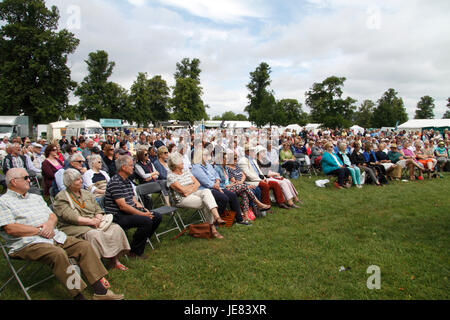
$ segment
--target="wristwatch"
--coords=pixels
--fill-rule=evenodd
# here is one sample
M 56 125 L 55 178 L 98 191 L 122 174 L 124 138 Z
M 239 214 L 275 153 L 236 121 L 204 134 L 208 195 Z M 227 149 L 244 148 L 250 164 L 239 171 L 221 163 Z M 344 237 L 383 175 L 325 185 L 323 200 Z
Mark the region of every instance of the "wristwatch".
M 40 235 L 42 231 L 43 228 L 41 227 L 37 228 L 39 229 L 39 231 L 37 235 Z

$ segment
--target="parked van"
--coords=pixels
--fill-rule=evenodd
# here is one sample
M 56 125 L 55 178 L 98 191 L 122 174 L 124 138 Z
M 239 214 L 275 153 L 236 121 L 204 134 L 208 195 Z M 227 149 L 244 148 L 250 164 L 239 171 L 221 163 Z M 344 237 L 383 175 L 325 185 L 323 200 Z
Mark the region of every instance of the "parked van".
M 10 139 L 17 137 L 21 137 L 22 138 L 30 136 L 30 125 L 28 116 L 0 116 L 0 139 L 7 137 Z
M 101 135 L 104 134 L 104 130 L 98 121 L 91 120 L 84 120 L 80 121 L 77 121 L 69 123 L 66 129 L 65 135 L 68 139 L 72 136 L 78 137 L 78 136 L 82 135 L 86 138 L 93 138 L 97 135 Z

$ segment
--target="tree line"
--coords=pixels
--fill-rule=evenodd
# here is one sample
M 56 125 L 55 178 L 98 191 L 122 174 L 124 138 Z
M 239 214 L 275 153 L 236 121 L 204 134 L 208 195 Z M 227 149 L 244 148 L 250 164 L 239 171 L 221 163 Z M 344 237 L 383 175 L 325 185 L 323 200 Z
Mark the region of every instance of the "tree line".
M 55 121 L 59 118 L 87 118 L 97 120 L 101 118 L 113 118 L 124 119 L 142 126 L 171 119 L 191 122 L 210 119 L 206 111 L 210 107 L 202 101 L 203 90 L 200 80 L 200 60 L 187 58 L 177 63 L 174 75 L 175 85 L 170 88 L 161 75 L 151 75 L 141 71 L 129 90 L 109 80 L 114 70 L 115 62 L 109 60 L 108 53 L 103 50 L 89 53 L 86 62 L 88 73 L 80 84 L 71 79 L 71 72 L 67 65 L 68 55 L 74 53 L 80 42 L 72 33 L 65 29 L 57 31 L 60 17 L 57 6 L 47 8 L 44 0 L 3 0 L 0 4 L 0 18 L 2 22 L 0 35 L 0 113 L 5 114 L 24 114 L 33 116 L 33 123 L 46 123 Z M 320 123 L 327 127 L 348 127 L 354 124 L 369 128 L 390 127 L 409 120 L 403 101 L 394 89 L 388 89 L 378 101 L 364 100 L 358 108 L 355 99 L 343 96 L 344 77 L 331 76 L 320 83 L 314 83 L 306 93 L 305 105 L 310 109 L 309 114 L 303 110 L 303 105 L 295 98 L 276 99 L 274 91 L 270 89 L 271 67 L 263 61 L 250 75 L 248 101 L 244 110 L 249 115 L 227 111 L 212 120 L 250 120 L 258 126 L 299 124 L 304 125 L 309 122 Z M 416 118 L 433 118 L 434 98 L 425 95 L 417 104 Z M 69 100 L 70 91 L 80 100 L 76 105 L 70 105 Z M 443 115 L 450 119 L 450 110 Z M 446 106 L 450 109 L 450 97 Z

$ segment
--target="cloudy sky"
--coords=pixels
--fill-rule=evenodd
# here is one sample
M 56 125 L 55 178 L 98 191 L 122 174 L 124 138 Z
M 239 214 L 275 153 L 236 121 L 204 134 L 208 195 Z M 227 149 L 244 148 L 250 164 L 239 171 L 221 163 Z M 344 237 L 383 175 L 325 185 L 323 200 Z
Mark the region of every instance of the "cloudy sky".
M 46 0 L 47 6 L 56 5 L 61 13 L 60 27 L 69 29 L 81 41 L 77 51 L 69 57 L 73 80 L 81 82 L 87 74 L 85 61 L 90 52 L 104 50 L 108 52 L 110 60 L 116 63 L 112 80 L 129 89 L 140 72 L 147 72 L 149 76 L 160 75 L 172 86 L 177 62 L 186 57 L 201 59 L 201 83 L 204 90 L 203 101 L 211 107 L 207 112 L 212 116 L 231 110 L 242 114 L 247 102 L 249 75 L 262 61 L 271 65 L 271 86 L 277 99 L 294 98 L 304 104 L 305 94 L 315 82 L 320 82 L 332 75 L 346 78 L 343 94 L 358 100 L 358 105 L 365 99 L 378 100 L 388 88 L 394 88 L 403 99 L 410 117 L 413 118 L 417 103 L 423 95 L 430 95 L 436 100 L 435 117 L 441 118 L 446 108 L 446 100 L 450 95 L 450 25 L 448 21 L 450 1 L 446 0 L 271 0 Z

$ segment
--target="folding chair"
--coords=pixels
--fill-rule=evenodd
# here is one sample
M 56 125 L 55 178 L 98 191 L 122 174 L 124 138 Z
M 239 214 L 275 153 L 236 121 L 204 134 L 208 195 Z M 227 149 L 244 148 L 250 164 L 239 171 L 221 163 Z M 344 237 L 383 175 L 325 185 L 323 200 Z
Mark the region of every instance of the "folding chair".
M 160 242 L 160 237 L 165 234 L 177 230 L 180 232 L 182 231 L 175 216 L 178 208 L 170 206 L 165 206 L 154 208 L 153 201 L 150 197 L 154 194 L 162 195 L 162 189 L 160 183 L 156 182 L 149 182 L 147 183 L 136 186 L 136 194 L 139 202 L 146 208 L 163 216 L 169 216 L 171 221 L 175 224 L 173 227 L 170 227 L 165 230 L 161 232 L 155 232 L 155 236 L 158 242 Z
M 197 215 L 198 215 L 200 219 L 188 222 L 187 221 L 186 217 L 184 221 L 182 217 L 181 216 L 180 211 L 185 214 L 192 209 L 189 208 L 185 208 L 177 207 L 179 209 L 175 212 L 182 226 L 183 230 L 191 224 L 195 223 L 196 222 L 204 222 L 207 220 L 206 219 L 202 210 L 203 209 L 194 209 L 192 210 L 196 210 L 190 216 L 191 219 Z M 173 194 L 171 189 L 168 194 L 171 205 L 175 206 L 175 202 L 173 198 Z
M 55 200 L 54 197 L 55 196 L 54 193 L 54 189 L 55 188 L 51 187 L 49 189 L 49 196 L 51 203 L 52 204 L 53 204 Z
M 54 277 L 54 273 L 46 277 L 45 278 L 27 286 L 26 287 L 20 276 L 20 274 L 26 269 L 36 264 L 35 262 L 31 261 L 24 261 L 23 265 L 19 267 L 14 265 L 13 260 L 23 260 L 19 259 L 11 258 L 8 254 L 2 238 L 0 238 L 0 245 L 2 252 L 11 271 L 13 275 L 4 283 L 0 289 L 0 294 L 4 290 L 7 285 L 15 278 L 23 292 L 28 300 L 32 300 L 28 292 L 29 290 L 38 285 Z M 27 281 L 34 278 L 34 276 L 46 265 L 40 264 L 40 266 L 28 277 Z

